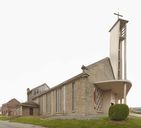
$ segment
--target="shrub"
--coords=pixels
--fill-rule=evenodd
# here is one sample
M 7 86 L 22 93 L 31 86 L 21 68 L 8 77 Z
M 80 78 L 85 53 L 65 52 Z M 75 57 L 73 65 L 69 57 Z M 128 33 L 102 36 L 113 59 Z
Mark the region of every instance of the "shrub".
M 125 104 L 117 104 L 110 106 L 108 114 L 109 114 L 109 118 L 112 120 L 121 121 L 119 120 L 124 120 L 128 117 L 129 113 L 129 109 L 127 105 Z

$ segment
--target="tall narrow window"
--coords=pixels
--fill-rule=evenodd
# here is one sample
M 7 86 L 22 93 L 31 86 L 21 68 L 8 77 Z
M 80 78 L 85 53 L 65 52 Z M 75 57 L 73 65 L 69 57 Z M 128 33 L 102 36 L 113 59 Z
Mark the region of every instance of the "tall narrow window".
M 47 106 L 46 108 L 47 103 L 46 102 L 46 94 L 42 96 L 43 98 L 43 113 L 45 114 L 47 111 Z
M 72 111 L 76 110 L 75 109 L 75 82 L 73 82 L 72 85 Z
M 40 96 L 39 100 L 40 110 L 40 114 L 43 114 L 43 96 Z
M 56 89 L 56 112 L 61 112 L 61 88 L 57 88 L 59 89 Z
M 47 102 L 45 103 L 47 103 L 46 107 L 47 105 L 47 113 L 50 113 L 51 111 L 51 93 L 49 93 L 45 96 L 47 96 L 46 100 L 47 98 Z
M 66 86 L 64 84 L 64 92 L 63 90 L 64 94 L 63 96 L 64 98 L 64 110 L 63 110 L 65 114 L 66 110 Z

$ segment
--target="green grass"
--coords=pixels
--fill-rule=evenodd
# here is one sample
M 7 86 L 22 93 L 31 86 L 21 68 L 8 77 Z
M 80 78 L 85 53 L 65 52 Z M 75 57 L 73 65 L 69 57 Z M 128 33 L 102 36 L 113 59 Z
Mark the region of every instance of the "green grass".
M 11 117 L 7 116 L 0 116 L 0 120 L 11 120 Z
M 107 118 L 104 118 L 92 120 L 63 120 L 55 119 L 57 120 L 53 119 L 43 119 L 36 117 L 21 117 L 13 119 L 11 121 L 23 123 L 26 123 L 38 125 L 50 128 L 141 128 L 141 118 L 128 118 L 127 120 L 123 121 L 112 121 Z

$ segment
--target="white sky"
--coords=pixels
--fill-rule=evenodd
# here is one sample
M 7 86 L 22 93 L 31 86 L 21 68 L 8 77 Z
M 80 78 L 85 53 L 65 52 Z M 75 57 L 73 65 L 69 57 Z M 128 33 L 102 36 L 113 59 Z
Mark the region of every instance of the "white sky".
M 139 0 L 63 0 L 0 0 L 0 105 L 6 102 L 12 98 L 16 98 L 22 102 L 26 101 L 26 88 L 33 88 L 46 82 L 51 87 L 56 85 L 81 72 L 81 64 L 88 65 L 106 57 L 109 56 L 109 30 L 118 18 L 112 14 L 118 11 L 118 9 L 125 19 L 129 20 L 127 38 L 127 43 L 128 73 L 127 77 L 133 84 L 127 98 L 129 107 L 137 106 L 141 106 L 141 77 L 139 73 L 141 70 L 141 63 L 140 58 L 141 52 L 140 47 L 141 37 L 140 39 L 141 19 L 141 8 Z

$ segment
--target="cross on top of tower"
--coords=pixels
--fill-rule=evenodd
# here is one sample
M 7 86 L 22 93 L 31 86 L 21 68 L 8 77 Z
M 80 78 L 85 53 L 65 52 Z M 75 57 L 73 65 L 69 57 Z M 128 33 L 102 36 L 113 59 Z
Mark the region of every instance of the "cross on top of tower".
M 116 14 L 118 19 L 120 18 L 118 17 L 123 17 L 123 15 L 120 15 L 119 12 L 118 13 L 114 13 L 115 16 Z

